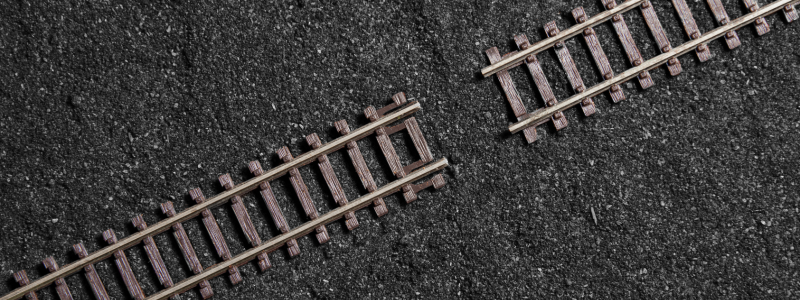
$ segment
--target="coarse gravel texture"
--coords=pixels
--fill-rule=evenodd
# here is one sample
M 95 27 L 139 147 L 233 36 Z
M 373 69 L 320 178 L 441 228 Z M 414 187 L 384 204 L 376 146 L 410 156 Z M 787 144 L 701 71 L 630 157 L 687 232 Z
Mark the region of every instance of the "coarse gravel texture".
M 386 198 L 390 213 L 380 219 L 368 208 L 356 214 L 362 226 L 349 233 L 341 220 L 328 226 L 332 242 L 319 246 L 312 236 L 300 239 L 301 256 L 290 259 L 284 249 L 270 255 L 274 268 L 261 275 L 254 262 L 240 267 L 245 281 L 233 287 L 224 276 L 211 281 L 216 299 L 329 298 L 799 298 L 800 100 L 796 93 L 800 78 L 800 24 L 787 24 L 781 14 L 766 18 L 773 31 L 759 38 L 751 25 L 739 31 L 743 46 L 731 52 L 720 39 L 709 44 L 715 58 L 701 65 L 693 53 L 681 57 L 685 73 L 671 78 L 663 67 L 651 72 L 656 86 L 644 91 L 635 82 L 623 85 L 628 100 L 612 105 L 607 94 L 594 99 L 600 112 L 586 119 L 577 108 L 566 111 L 570 126 L 556 133 L 551 123 L 539 128 L 540 140 L 528 146 L 521 136 L 505 133 L 513 115 L 495 78 L 482 79 L 478 71 L 489 63 L 482 51 L 497 45 L 502 54 L 513 50 L 512 34 L 526 33 L 533 42 L 544 38 L 543 24 L 554 19 L 562 29 L 574 24 L 569 11 L 582 4 L 591 16 L 603 11 L 600 1 L 315 1 L 198 3 L 191 1 L 95 1 L 5 1 L 0 10 L 0 252 L 1 295 L 17 287 L 12 272 L 25 269 L 33 280 L 47 274 L 40 261 L 51 254 L 62 266 L 76 259 L 70 245 L 82 241 L 91 252 L 106 245 L 99 233 L 112 227 L 120 238 L 135 232 L 129 220 L 140 212 L 150 225 L 164 218 L 157 205 L 172 200 L 179 211 L 191 205 L 187 189 L 200 186 L 207 196 L 222 191 L 216 177 L 229 171 L 236 183 L 250 178 L 246 163 L 257 158 L 266 168 L 280 164 L 274 151 L 287 144 L 295 155 L 308 150 L 304 136 L 317 131 L 324 141 L 337 137 L 331 122 L 346 118 L 353 128 L 365 124 L 364 107 L 387 104 L 391 95 L 402 90 L 424 107 L 416 116 L 436 158 L 449 158 L 444 189 L 423 192 L 417 202 L 406 205 L 398 195 Z M 170 233 L 155 238 L 175 282 L 191 275 Z M 213 210 L 234 254 L 248 246 L 228 204 Z M 293 227 L 306 220 L 286 178 L 272 183 L 280 204 Z M 637 8 L 624 15 L 645 58 L 660 54 Z M 595 28 L 616 72 L 630 67 L 610 23 Z M 380 187 L 393 179 L 373 136 L 359 142 Z M 205 267 L 219 262 L 200 220 L 184 223 Z M 601 80 L 582 37 L 567 43 L 588 86 Z M 141 246 L 126 252 L 147 295 L 160 289 Z M 559 100 L 573 93 L 552 50 L 539 56 Z M 301 169 L 320 212 L 336 207 L 314 165 Z M 330 155 L 342 181 L 351 200 L 363 191 L 344 151 Z M 261 198 L 254 193 L 244 200 L 263 238 L 277 234 Z M 654 2 L 674 45 L 688 40 L 669 1 Z M 113 299 L 125 299 L 128 295 L 111 259 L 96 265 Z M 511 73 L 529 111 L 543 106 L 525 70 L 516 68 Z M 703 32 L 717 26 L 704 1 L 688 1 Z M 66 279 L 77 299 L 91 298 L 87 280 L 79 274 Z M 741 1 L 722 1 L 733 19 L 746 13 Z M 396 148 L 408 149 L 405 139 L 394 137 Z M 40 291 L 39 296 L 56 297 L 51 286 Z M 404 149 L 399 153 L 406 163 L 415 157 Z M 199 298 L 194 289 L 182 298 Z

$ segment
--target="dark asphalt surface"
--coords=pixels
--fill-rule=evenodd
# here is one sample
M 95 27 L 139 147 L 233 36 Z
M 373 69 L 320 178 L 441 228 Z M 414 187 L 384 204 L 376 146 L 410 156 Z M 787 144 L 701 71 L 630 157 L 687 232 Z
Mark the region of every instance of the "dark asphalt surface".
M 715 58 L 701 65 L 693 54 L 682 56 L 684 74 L 670 78 L 663 67 L 651 72 L 656 86 L 643 92 L 636 83 L 624 85 L 628 100 L 612 105 L 607 94 L 597 98 L 599 113 L 587 119 L 576 109 L 568 110 L 569 126 L 556 134 L 551 124 L 539 128 L 540 141 L 528 146 L 521 136 L 504 133 L 513 115 L 495 79 L 481 79 L 477 72 L 489 63 L 482 51 L 497 45 L 503 54 L 513 49 L 512 34 L 525 32 L 532 41 L 544 38 L 543 24 L 555 19 L 562 29 L 572 25 L 571 9 L 582 4 L 591 16 L 601 11 L 600 1 L 352 1 L 295 1 L 278 4 L 165 2 L 135 4 L 115 1 L 77 4 L 48 1 L 9 1 L 0 5 L 0 209 L 0 295 L 16 287 L 12 273 L 24 268 L 32 279 L 45 275 L 41 260 L 52 254 L 61 265 L 76 260 L 70 245 L 82 241 L 91 252 L 105 245 L 99 233 L 112 227 L 121 238 L 135 231 L 129 219 L 141 212 L 150 225 L 163 218 L 157 204 L 172 200 L 180 211 L 190 205 L 187 189 L 200 186 L 208 196 L 221 191 L 215 177 L 229 171 L 237 183 L 249 178 L 246 162 L 258 158 L 267 167 L 279 164 L 275 150 L 288 144 L 296 155 L 308 150 L 303 137 L 315 131 L 326 141 L 336 137 L 331 122 L 345 118 L 354 127 L 365 123 L 363 108 L 387 103 L 391 95 L 402 90 L 423 105 L 416 115 L 436 158 L 448 157 L 447 186 L 407 206 L 398 195 L 386 199 L 391 212 L 379 220 L 370 209 L 357 212 L 361 227 L 349 233 L 341 221 L 328 226 L 333 240 L 321 247 L 310 236 L 299 240 L 302 254 L 290 260 L 284 249 L 271 255 L 274 268 L 260 275 L 254 262 L 241 267 L 245 282 L 233 287 L 225 277 L 212 280 L 216 299 L 317 298 L 800 298 L 798 255 L 800 214 L 800 97 L 796 96 L 800 75 L 800 24 L 787 24 L 781 14 L 767 19 L 773 31 L 758 38 L 752 25 L 739 31 L 743 46 L 730 52 L 721 39 L 709 44 Z M 190 274 L 170 234 L 155 238 L 176 282 Z M 214 210 L 233 252 L 241 252 L 247 244 L 228 205 Z M 155 292 L 159 285 L 140 246 L 126 252 L 147 295 Z M 609 23 L 595 28 L 616 72 L 629 65 Z M 625 16 L 646 59 L 659 53 L 637 9 Z M 572 93 L 553 52 L 539 56 L 559 100 Z M 290 224 L 296 226 L 305 220 L 284 179 L 272 184 Z M 205 266 L 218 262 L 199 219 L 185 224 Z M 581 38 L 567 43 L 590 86 L 601 79 Z M 373 137 L 360 142 L 380 186 L 392 180 Z M 657 1 L 656 8 L 674 45 L 688 41 L 668 1 Z M 254 194 L 244 199 L 262 237 L 276 234 L 263 202 Z M 302 169 L 320 212 L 335 207 L 317 171 Z M 518 68 L 511 73 L 530 111 L 543 105 L 525 71 Z M 111 260 L 96 265 L 114 299 L 128 295 Z M 703 32 L 716 26 L 704 1 L 688 1 Z M 78 299 L 88 299 L 88 284 L 82 275 L 67 279 Z M 340 176 L 351 199 L 362 190 L 352 173 Z M 739 1 L 723 1 L 733 19 L 745 13 Z M 343 151 L 330 156 L 335 168 L 342 170 L 350 163 Z M 42 290 L 40 296 L 55 297 L 53 287 Z M 194 290 L 183 299 L 199 297 Z

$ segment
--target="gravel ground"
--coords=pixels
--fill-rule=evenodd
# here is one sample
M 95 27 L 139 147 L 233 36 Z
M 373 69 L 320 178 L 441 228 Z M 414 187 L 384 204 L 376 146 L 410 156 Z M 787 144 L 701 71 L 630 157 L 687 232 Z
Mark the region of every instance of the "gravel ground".
M 225 277 L 211 280 L 217 299 L 312 298 L 797 298 L 800 294 L 798 258 L 800 123 L 798 24 L 787 24 L 781 15 L 767 18 L 773 31 L 759 38 L 751 26 L 738 31 L 744 45 L 731 52 L 720 39 L 710 44 L 714 59 L 701 64 L 693 54 L 682 56 L 684 74 L 670 78 L 663 67 L 651 72 L 656 85 L 645 91 L 631 83 L 624 85 L 628 100 L 612 105 L 607 94 L 597 98 L 599 113 L 587 119 L 576 108 L 565 112 L 571 124 L 557 134 L 551 124 L 539 128 L 540 140 L 528 146 L 521 136 L 504 133 L 513 116 L 496 80 L 480 78 L 478 71 L 489 63 L 482 51 L 493 46 L 511 52 L 513 34 L 526 33 L 532 41 L 544 38 L 543 24 L 555 19 L 562 29 L 574 24 L 569 10 L 582 4 L 591 16 L 603 10 L 599 1 L 317 1 L 201 4 L 183 1 L 65 3 L 47 0 L 4 3 L 0 18 L 0 185 L 4 209 L 0 213 L 0 295 L 16 287 L 12 273 L 24 268 L 32 279 L 47 274 L 40 261 L 51 254 L 63 265 L 76 259 L 70 245 L 82 241 L 91 252 L 105 245 L 99 233 L 112 227 L 121 238 L 135 231 L 128 220 L 140 212 L 151 225 L 163 218 L 157 204 L 172 200 L 180 211 L 190 205 L 186 190 L 199 186 L 209 195 L 222 191 L 215 178 L 228 171 L 237 183 L 249 178 L 246 163 L 257 158 L 267 167 L 279 164 L 275 150 L 286 144 L 297 154 L 308 150 L 303 136 L 316 131 L 326 141 L 336 137 L 331 122 L 346 118 L 353 127 L 366 123 L 361 111 L 369 105 L 384 105 L 392 94 L 403 91 L 423 105 L 416 116 L 436 158 L 448 157 L 447 186 L 407 206 L 397 195 L 386 199 L 391 213 L 379 219 L 370 209 L 356 213 L 362 227 L 348 233 L 342 221 L 328 226 L 333 240 L 322 246 L 310 237 L 300 239 L 301 256 L 290 259 L 284 249 L 271 254 L 274 267 L 262 275 L 253 262 L 241 267 L 245 282 L 233 287 Z M 170 235 L 155 238 L 175 281 L 191 275 Z M 234 253 L 248 246 L 228 205 L 213 210 Z M 595 28 L 616 71 L 629 66 L 610 23 Z M 639 12 L 625 14 L 633 35 L 646 59 L 659 54 Z M 272 185 L 291 225 L 297 226 L 305 219 L 286 179 Z M 559 100 L 570 96 L 571 89 L 552 52 L 539 56 Z M 159 287 L 140 246 L 126 252 L 147 295 Z M 392 178 L 373 137 L 359 142 L 380 186 Z M 200 222 L 195 219 L 185 224 L 204 266 L 218 262 Z M 277 231 L 257 194 L 244 198 L 261 236 L 273 236 Z M 582 38 L 567 43 L 590 86 L 600 80 Z M 687 41 L 676 15 L 666 0 L 654 3 L 674 45 Z M 317 170 L 302 169 L 320 211 L 335 207 Z M 511 73 L 530 111 L 543 105 L 525 71 L 519 68 Z M 112 261 L 96 264 L 113 298 L 128 297 Z M 704 1 L 689 1 L 703 32 L 716 26 Z M 91 297 L 83 275 L 66 279 L 79 299 Z M 356 176 L 339 175 L 351 199 L 363 192 Z M 338 152 L 330 157 L 336 169 L 349 169 L 346 153 Z M 733 19 L 745 13 L 739 1 L 723 1 Z M 39 295 L 54 298 L 54 288 L 45 288 Z M 395 139 L 398 149 L 406 149 L 405 140 Z M 196 290 L 183 298 L 198 298 Z

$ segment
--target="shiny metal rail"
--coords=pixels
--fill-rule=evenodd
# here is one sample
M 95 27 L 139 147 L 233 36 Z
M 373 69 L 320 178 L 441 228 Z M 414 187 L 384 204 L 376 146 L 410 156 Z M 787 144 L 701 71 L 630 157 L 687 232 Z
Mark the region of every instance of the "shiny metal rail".
M 252 260 L 261 253 L 274 251 L 289 241 L 300 238 L 312 232 L 318 227 L 342 218 L 345 214 L 356 211 L 369 205 L 376 199 L 384 197 L 401 190 L 403 186 L 408 185 L 448 166 L 448 160 L 443 158 L 419 169 L 366 195 L 362 196 L 319 217 L 289 231 L 273 238 L 230 259 L 207 268 L 201 273 L 184 280 L 147 298 L 148 299 L 166 299 L 174 295 L 179 294 L 197 286 L 200 282 L 214 278 L 227 272 L 228 268 L 241 265 Z
M 200 204 L 194 205 L 174 216 L 163 220 L 78 260 L 44 276 L 1 297 L 0 300 L 18 299 L 30 292 L 39 290 L 51 284 L 59 278 L 63 278 L 80 271 L 86 266 L 95 264 L 111 256 L 116 252 L 130 248 L 140 243 L 144 238 L 153 236 L 168 230 L 175 224 L 184 222 L 197 216 L 207 209 L 221 205 L 234 196 L 240 196 L 257 188 L 261 182 L 272 180 L 284 175 L 291 170 L 313 162 L 319 157 L 333 152 L 344 147 L 351 141 L 357 141 L 371 134 L 377 129 L 387 126 L 420 110 L 422 106 L 417 102 L 412 102 L 350 133 L 294 158 L 291 162 L 282 164 L 213 197 Z M 353 204 L 344 207 L 353 208 Z M 284 233 L 281 237 L 290 236 Z M 442 165 L 440 160 L 436 166 Z M 333 211 L 340 212 L 341 208 Z M 200 274 L 207 274 L 207 270 Z M 444 166 L 448 165 L 445 159 Z M 248 255 L 251 251 L 243 253 Z M 261 249 L 262 247 L 249 249 Z M 173 287 L 170 291 L 175 291 Z M 298 228 L 304 228 L 305 225 Z
M 628 0 L 613 8 L 596 15 L 585 22 L 574 25 L 556 35 L 540 41 L 532 45 L 528 48 L 520 51 L 482 69 L 481 72 L 484 77 L 488 77 L 496 73 L 506 69 L 525 60 L 528 56 L 537 54 L 550 48 L 559 42 L 562 42 L 572 37 L 582 33 L 586 29 L 591 28 L 608 20 L 617 14 L 623 13 L 636 7 L 644 2 L 644 0 Z
M 537 125 L 546 122 L 554 114 L 565 110 L 580 103 L 584 98 L 593 97 L 606 91 L 614 85 L 623 83 L 632 79 L 642 72 L 656 68 L 664 64 L 671 58 L 680 56 L 694 50 L 701 45 L 723 36 L 729 31 L 739 29 L 754 22 L 758 19 L 778 12 L 786 6 L 798 3 L 800 0 L 780 0 L 765 5 L 757 10 L 732 21 L 726 25 L 718 27 L 704 34 L 700 37 L 646 61 L 637 67 L 632 68 L 616 75 L 613 79 L 604 81 L 555 105 L 537 110 L 521 118 L 521 120 L 509 126 L 509 132 L 518 133 L 528 127 Z M 626 4 L 638 1 L 625 1 Z M 491 66 L 500 65 L 503 61 Z M 522 56 L 521 60 L 526 57 Z M 516 55 L 508 59 L 518 56 Z

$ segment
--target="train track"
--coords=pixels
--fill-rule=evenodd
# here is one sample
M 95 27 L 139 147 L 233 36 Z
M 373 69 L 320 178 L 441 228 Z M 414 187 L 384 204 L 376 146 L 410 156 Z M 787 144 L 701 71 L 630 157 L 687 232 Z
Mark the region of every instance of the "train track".
M 651 2 L 647 0 L 628 0 L 617 4 L 615 0 L 602 0 L 605 11 L 590 18 L 580 6 L 571 12 L 576 24 L 562 31 L 558 29 L 555 22 L 546 23 L 545 30 L 548 38 L 531 45 L 525 34 L 513 37 L 519 49 L 501 56 L 495 46 L 485 51 L 491 64 L 481 70 L 483 77 L 496 76 L 517 119 L 508 129 L 512 133 L 522 132 L 527 142 L 532 144 L 537 138 L 536 127 L 551 121 L 558 131 L 569 124 L 562 111 L 577 105 L 581 105 L 584 115 L 589 116 L 596 112 L 595 104 L 592 98 L 607 91 L 615 103 L 625 99 L 621 84 L 636 78 L 644 90 L 654 85 L 649 70 L 666 65 L 669 73 L 675 77 L 682 72 L 679 56 L 694 51 L 701 62 L 710 60 L 710 50 L 707 44 L 713 40 L 724 37 L 728 48 L 734 49 L 741 45 L 736 30 L 754 23 L 759 36 L 769 32 L 769 25 L 763 18 L 782 10 L 788 22 L 798 20 L 798 13 L 795 6 L 800 0 L 779 0 L 760 7 L 755 0 L 742 0 L 750 13 L 731 21 L 720 0 L 706 0 L 720 26 L 705 33 L 701 33 L 685 0 L 671 0 L 691 41 L 676 47 L 671 45 Z M 575 94 L 562 102 L 556 100 L 541 67 L 535 55 L 553 48 L 573 88 Z M 593 28 L 610 20 L 630 62 L 631 68 L 615 75 L 601 46 Z M 602 76 L 604 81 L 591 87 L 586 87 L 564 41 L 582 35 Z M 637 6 L 640 10 L 651 33 L 662 53 L 648 60 L 644 60 L 631 36 L 623 15 Z M 527 112 L 508 72 L 511 69 L 522 65 L 527 67 L 546 106 L 529 113 Z
M 417 101 L 408 102 L 404 93 L 398 93 L 392 97 L 393 102 L 379 109 L 369 106 L 364 112 L 371 123 L 352 131 L 345 120 L 335 121 L 334 126 L 341 136 L 323 145 L 317 133 L 307 135 L 306 140 L 312 150 L 294 158 L 287 146 L 276 151 L 283 163 L 271 170 L 263 170 L 258 161 L 251 161 L 248 166 L 254 177 L 235 186 L 228 174 L 220 175 L 219 182 L 226 191 L 207 199 L 199 189 L 190 189 L 190 196 L 197 204 L 181 212 L 176 212 L 172 202 L 161 203 L 161 210 L 168 218 L 148 226 L 140 214 L 131 220 L 138 231 L 122 239 L 118 239 L 111 228 L 102 233 L 103 238 L 109 245 L 91 254 L 87 252 L 83 244 L 74 244 L 73 249 L 80 259 L 62 267 L 51 257 L 44 259 L 43 264 L 50 273 L 31 282 L 24 269 L 13 274 L 20 287 L 1 297 L 0 300 L 25 298 L 37 299 L 36 291 L 55 283 L 55 289 L 60 299 L 73 299 L 65 278 L 82 270 L 96 299 L 110 299 L 102 280 L 94 268 L 95 264 L 112 257 L 130 296 L 135 299 L 155 299 L 178 298 L 181 293 L 197 287 L 202 298 L 207 299 L 214 294 L 208 280 L 227 273 L 232 284 L 243 282 L 238 267 L 255 259 L 262 272 L 272 267 L 268 254 L 286 245 L 290 257 L 301 253 L 296 240 L 313 232 L 317 241 L 322 244 L 330 240 L 325 224 L 344 218 L 347 230 L 354 230 L 359 224 L 353 212 L 371 205 L 379 217 L 388 213 L 383 197 L 400 191 L 406 203 L 416 201 L 418 192 L 430 187 L 438 189 L 445 185 L 443 175 L 434 173 L 448 166 L 448 160 L 443 158 L 435 161 L 416 119 L 412 115 L 422 108 Z M 194 275 L 179 282 L 173 282 L 152 237 L 168 231 L 173 232 L 184 259 Z M 293 228 L 289 226 L 277 203 L 269 182 L 287 175 L 309 221 Z M 210 209 L 230 202 L 239 224 L 252 247 L 233 256 Z M 326 155 L 343 149 L 347 152 L 361 182 L 368 193 L 349 202 Z M 376 184 L 356 142 L 374 134 L 396 180 L 380 188 Z M 313 162 L 320 170 L 326 184 L 339 207 L 320 216 L 298 169 Z M 262 242 L 240 197 L 257 189 L 268 207 L 270 217 L 282 234 Z M 217 254 L 222 262 L 207 267 L 203 267 L 181 223 L 197 217 L 201 218 Z M 145 295 L 138 282 L 125 254 L 125 250 L 142 244 L 149 261 L 163 289 L 149 296 Z M 405 166 L 401 161 L 390 139 L 391 134 L 407 132 L 420 159 Z

